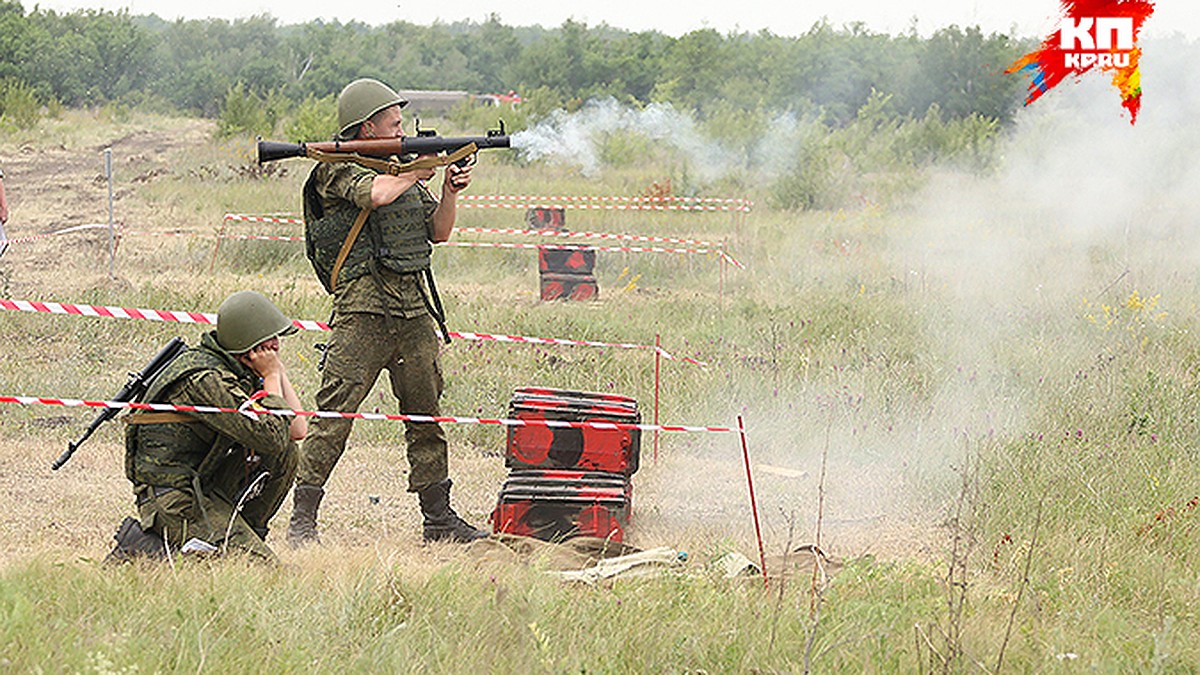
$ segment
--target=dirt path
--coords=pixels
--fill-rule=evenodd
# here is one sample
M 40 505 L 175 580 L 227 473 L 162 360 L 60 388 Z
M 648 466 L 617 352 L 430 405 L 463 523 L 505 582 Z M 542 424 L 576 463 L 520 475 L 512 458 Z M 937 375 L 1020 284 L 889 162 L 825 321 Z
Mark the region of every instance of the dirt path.
M 104 149 L 112 148 L 114 223 L 154 223 L 153 207 L 138 195 L 138 189 L 152 181 L 172 178 L 174 172 L 171 162 L 191 148 L 206 142 L 211 134 L 211 122 L 200 120 L 180 120 L 177 126 L 166 130 L 131 131 L 99 142 L 67 142 L 35 145 L 24 141 L 0 147 L 0 160 L 3 164 L 5 190 L 11 212 L 6 234 L 13 239 L 42 235 L 82 225 L 106 225 L 109 221 L 109 188 L 104 165 Z M 0 267 L 0 294 L 5 297 L 46 299 L 120 281 L 107 279 L 109 236 L 107 226 L 10 246 Z
M 47 232 L 79 224 L 107 222 L 107 205 L 108 186 L 104 171 L 104 149 L 112 148 L 114 180 L 114 209 L 119 215 L 133 208 L 133 216 L 146 207 L 135 199 L 136 186 L 172 173 L 170 159 L 181 151 L 205 141 L 211 132 L 211 123 L 203 120 L 181 120 L 179 128 L 165 131 L 134 131 L 102 142 L 81 147 L 71 147 L 61 144 L 36 147 L 25 142 L 3 156 L 6 192 L 12 213 L 10 223 L 24 235 Z

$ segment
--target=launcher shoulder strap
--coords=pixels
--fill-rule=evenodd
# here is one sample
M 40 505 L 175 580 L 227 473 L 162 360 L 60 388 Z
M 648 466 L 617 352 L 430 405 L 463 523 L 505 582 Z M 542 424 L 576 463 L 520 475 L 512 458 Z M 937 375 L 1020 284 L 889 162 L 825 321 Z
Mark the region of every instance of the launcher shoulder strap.
M 327 163 L 344 163 L 349 162 L 387 174 L 396 175 L 414 170 L 440 167 L 466 160 L 479 152 L 476 144 L 471 143 L 445 155 L 423 156 L 409 162 L 403 162 L 364 156 L 357 153 L 335 153 L 308 148 L 307 156 L 315 161 Z
M 372 210 L 368 208 L 361 209 L 340 249 L 331 271 L 330 278 L 330 292 L 336 290 L 337 283 L 340 272 L 354 244 L 362 230 Z

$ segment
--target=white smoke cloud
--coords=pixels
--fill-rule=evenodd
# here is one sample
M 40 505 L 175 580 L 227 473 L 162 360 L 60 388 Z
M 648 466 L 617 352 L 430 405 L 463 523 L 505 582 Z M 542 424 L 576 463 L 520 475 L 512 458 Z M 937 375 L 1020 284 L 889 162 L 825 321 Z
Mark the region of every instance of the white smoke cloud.
M 1109 77 L 1091 75 L 1064 83 L 1021 111 L 1004 140 L 999 168 L 986 176 L 938 173 L 915 198 L 910 224 L 891 234 L 889 249 L 950 300 L 927 318 L 936 344 L 955 362 L 977 366 L 982 376 L 969 383 L 945 383 L 936 405 L 978 428 L 986 422 L 980 412 L 991 411 L 1002 422 L 995 430 L 1006 433 L 1043 432 L 1030 426 L 1025 391 L 1007 391 L 1004 357 L 1031 340 L 1054 339 L 1056 328 L 1045 326 L 1047 317 L 1080 317 L 1084 301 L 1118 303 L 1136 290 L 1148 298 L 1176 285 L 1179 273 L 1190 274 L 1200 258 L 1200 240 L 1194 226 L 1194 213 L 1200 191 L 1200 127 L 1193 123 L 1198 95 L 1190 57 L 1170 45 L 1146 43 L 1142 62 L 1143 102 L 1136 124 L 1132 124 Z M 1044 366 L 1046 372 L 1084 362 L 1096 355 L 1074 353 L 1086 347 L 1064 340 Z M 1169 293 L 1161 300 L 1166 311 L 1174 300 Z
M 619 104 L 614 98 L 588 101 L 579 111 L 571 113 L 558 109 L 532 128 L 512 134 L 512 147 L 518 149 L 528 160 L 552 159 L 577 165 L 585 176 L 598 175 L 603 164 L 598 154 L 599 144 L 608 133 L 631 132 L 667 145 L 683 154 L 701 180 L 711 181 L 725 174 L 732 169 L 728 151 L 702 134 L 694 119 L 676 110 L 670 104 L 652 104 L 640 110 Z
M 1110 79 L 1096 74 L 1065 83 L 1018 113 L 1016 124 L 1003 133 L 996 169 L 983 175 L 938 170 L 905 208 L 893 208 L 832 231 L 865 241 L 862 254 L 841 258 L 812 254 L 822 229 L 773 239 L 772 255 L 749 259 L 754 275 L 776 293 L 837 293 L 861 274 L 867 302 L 882 281 L 903 300 L 921 334 L 917 361 L 928 366 L 928 395 L 905 397 L 866 368 L 845 370 L 826 379 L 783 373 L 784 394 L 739 388 L 735 378 L 707 418 L 726 419 L 734 402 L 746 408 L 753 462 L 805 472 L 802 477 L 786 478 L 759 471 L 758 498 L 768 543 L 788 536 L 788 520 L 794 513 L 802 542 L 813 538 L 822 454 L 828 445 L 829 465 L 824 506 L 826 547 L 840 555 L 888 550 L 888 537 L 900 537 L 893 546 L 905 556 L 945 535 L 932 530 L 927 497 L 956 489 L 964 455 L 992 440 L 1062 435 L 1058 417 L 1045 413 L 1046 387 L 1060 387 L 1077 371 L 1088 369 L 1125 342 L 1090 341 L 1081 304 L 1086 299 L 1118 304 L 1136 290 L 1145 298 L 1162 293 L 1161 310 L 1191 315 L 1200 244 L 1195 222 L 1200 190 L 1200 87 L 1195 86 L 1196 45 L 1147 41 L 1142 62 L 1143 103 L 1133 126 Z M 669 505 L 647 519 L 667 533 L 691 523 L 714 523 L 742 534 L 743 551 L 752 550 L 745 483 L 733 441 L 680 458 L 670 474 L 652 487 L 657 503 Z M 753 161 L 785 167 L 807 131 L 803 120 L 780 118 Z M 724 462 L 702 472 L 689 469 L 697 462 Z M 864 403 L 848 404 L 841 391 Z

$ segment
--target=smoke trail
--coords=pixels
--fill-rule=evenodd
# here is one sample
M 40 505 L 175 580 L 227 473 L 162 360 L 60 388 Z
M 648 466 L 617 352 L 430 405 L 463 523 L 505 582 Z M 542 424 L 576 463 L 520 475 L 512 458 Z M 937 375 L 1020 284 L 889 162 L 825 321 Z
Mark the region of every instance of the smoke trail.
M 701 180 L 710 181 L 726 174 L 733 166 L 729 153 L 717 142 L 704 136 L 692 118 L 681 113 L 668 104 L 653 104 L 639 110 L 623 106 L 611 98 L 590 101 L 574 114 L 559 109 L 530 129 L 512 134 L 512 145 L 528 160 L 550 159 L 577 165 L 585 176 L 599 175 L 602 164 L 599 154 L 599 145 L 606 135 L 616 132 L 631 132 L 667 145 L 683 155 Z

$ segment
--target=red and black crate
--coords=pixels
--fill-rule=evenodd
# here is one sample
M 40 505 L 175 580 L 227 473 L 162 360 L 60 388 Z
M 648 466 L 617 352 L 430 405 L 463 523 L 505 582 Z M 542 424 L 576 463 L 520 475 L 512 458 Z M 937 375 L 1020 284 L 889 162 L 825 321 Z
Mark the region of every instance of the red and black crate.
M 565 248 L 549 247 L 538 247 L 539 272 L 544 275 L 548 273 L 564 275 L 593 275 L 596 261 L 596 251 L 590 248 L 580 247 Z
M 589 274 L 559 274 L 544 272 L 539 275 L 540 283 L 540 300 L 545 301 L 563 300 L 582 301 L 597 299 L 599 292 L 596 276 Z
M 573 427 L 558 427 L 535 424 L 508 427 L 505 462 L 509 468 L 550 468 L 608 472 L 631 475 L 637 470 L 639 462 L 641 430 L 617 425 L 640 425 L 641 417 L 634 399 L 620 395 L 530 387 L 516 390 L 509 406 L 509 418 L 534 422 L 555 421 L 600 423 L 595 426 Z M 605 428 L 603 423 L 615 423 L 611 428 Z
M 552 471 L 514 471 L 502 488 L 497 505 L 492 514 L 493 531 L 532 537 L 549 541 L 561 540 L 576 536 L 589 536 L 623 542 L 628 526 L 631 507 L 631 486 L 623 475 L 592 472 L 574 472 L 570 475 L 557 475 Z
M 527 226 L 531 229 L 540 230 L 565 230 L 565 209 L 561 207 L 534 207 L 527 210 L 525 216 Z
M 637 471 L 640 453 L 640 429 L 629 427 L 641 423 L 636 400 L 622 395 L 525 386 L 514 391 L 509 410 L 510 419 L 527 420 L 532 424 L 508 427 L 506 464 L 510 471 L 492 515 L 493 531 L 557 540 L 583 535 L 623 541 L 631 514 L 632 488 L 630 477 Z M 589 422 L 580 427 L 550 426 L 542 422 Z

